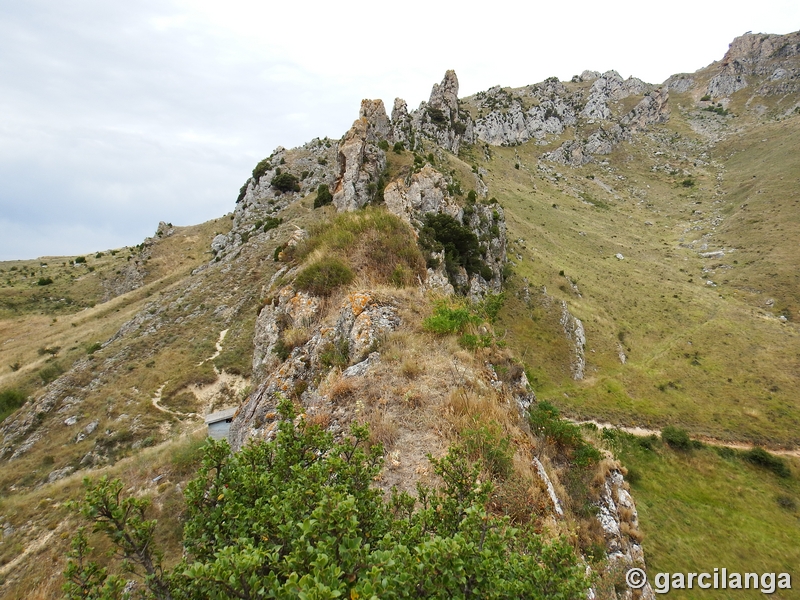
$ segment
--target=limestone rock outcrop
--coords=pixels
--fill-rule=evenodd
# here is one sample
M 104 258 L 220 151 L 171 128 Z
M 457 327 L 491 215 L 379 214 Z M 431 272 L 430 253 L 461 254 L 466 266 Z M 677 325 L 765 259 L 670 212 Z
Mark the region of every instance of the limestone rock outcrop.
M 379 140 L 388 137 L 390 129 L 382 101 L 366 101 L 362 101 L 361 116 L 356 120 L 351 128 L 345 135 L 338 148 L 338 162 L 339 174 L 333 194 L 333 202 L 338 211 L 350 211 L 359 209 L 368 203 L 375 195 L 377 182 L 385 168 L 386 160 L 385 153 L 376 145 Z
M 754 78 L 767 80 L 758 88 L 758 95 L 782 94 L 800 91 L 800 65 L 797 60 L 800 55 L 800 31 L 784 35 L 754 34 L 745 34 L 734 39 L 722 60 L 719 72 L 708 82 L 707 93 L 712 99 L 725 98 L 747 87 Z
M 586 342 L 585 331 L 581 320 L 573 316 L 568 309 L 566 302 L 561 301 L 562 310 L 560 321 L 566 337 L 572 347 L 570 366 L 571 373 L 574 380 L 578 381 L 584 378 L 586 364 L 585 363 L 585 348 Z
M 461 208 L 450 198 L 447 188 L 448 183 L 444 176 L 429 165 L 425 165 L 421 171 L 412 175 L 408 184 L 402 179 L 391 181 L 384 191 L 384 200 L 388 209 L 408 223 L 418 227 L 425 214 L 432 213 L 446 213 L 458 219 Z
M 517 94 L 513 94 L 498 86 L 475 95 L 473 100 L 480 112 L 474 126 L 475 138 L 493 145 L 514 145 L 526 142 L 531 139 L 542 140 L 549 135 L 560 135 L 565 128 L 575 124 L 577 116 L 573 100 L 565 86 L 555 78 L 550 78 L 541 83 L 529 86 Z
M 384 193 L 384 200 L 388 209 L 419 230 L 426 214 L 448 214 L 462 225 L 468 227 L 480 241 L 485 263 L 491 268 L 492 276 L 487 280 L 477 274 L 468 275 L 465 270 L 457 276 L 456 286 L 473 299 L 481 299 L 488 291 L 499 292 L 502 284 L 502 274 L 506 258 L 506 230 L 504 213 L 499 204 L 487 205 L 479 203 L 472 204 L 462 209 L 449 194 L 447 180 L 444 175 L 429 165 L 425 165 L 421 171 L 412 175 L 409 181 L 398 179 L 389 184 Z M 425 284 L 427 288 L 451 291 L 453 282 L 448 282 L 440 261 L 438 269 L 428 269 L 429 282 Z
M 453 70 L 448 70 L 440 84 L 434 84 L 428 102 L 421 104 L 419 108 L 412 116 L 413 127 L 421 134 L 452 153 L 457 154 L 462 142 L 473 142 L 473 123 L 468 114 L 462 115 L 459 109 L 458 91 L 459 87 L 457 76 Z
M 400 142 L 404 144 L 409 150 L 414 150 L 411 142 L 414 138 L 412 121 L 407 108 L 407 103 L 402 98 L 396 98 L 394 102 L 391 118 L 391 129 L 392 139 L 395 143 Z
M 263 308 L 257 319 L 254 338 L 254 381 L 258 385 L 234 416 L 228 438 L 234 450 L 238 450 L 251 438 L 270 439 L 277 429 L 277 406 L 281 397 L 299 397 L 310 412 L 329 401 L 317 393 L 320 375 L 328 369 L 331 356 L 345 366 L 367 360 L 378 361 L 374 348 L 380 339 L 402 325 L 396 307 L 380 302 L 371 292 L 359 291 L 349 294 L 340 306 L 334 320 L 329 319 L 322 323 L 318 318 L 321 299 L 297 290 L 288 284 L 279 290 L 271 302 Z
M 604 533 L 609 563 L 623 572 L 633 568 L 646 569 L 644 554 L 640 541 L 638 513 L 633 499 L 624 480 L 622 472 L 613 468 L 607 475 L 601 491 L 601 496 L 597 506 L 599 510 L 597 517 Z M 652 586 L 648 583 L 634 594 L 634 590 L 628 588 L 618 597 L 624 600 L 632 600 L 636 598 L 643 600 L 656 600 Z

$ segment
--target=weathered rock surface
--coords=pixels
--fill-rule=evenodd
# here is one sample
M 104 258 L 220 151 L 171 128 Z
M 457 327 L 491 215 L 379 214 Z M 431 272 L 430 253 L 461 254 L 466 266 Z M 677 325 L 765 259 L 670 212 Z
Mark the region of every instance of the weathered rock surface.
M 642 569 L 646 568 L 643 549 L 639 541 L 639 527 L 638 514 L 634 501 L 627 488 L 621 471 L 613 468 L 606 477 L 602 490 L 600 499 L 597 505 L 599 510 L 597 517 L 604 532 L 609 563 L 623 572 L 635 567 Z M 637 597 L 646 600 L 655 600 L 655 595 L 649 582 L 635 595 L 632 589 L 628 588 L 617 597 L 623 600 L 632 600 Z
M 258 386 L 235 415 L 228 435 L 233 449 L 238 449 L 251 438 L 269 439 L 275 432 L 277 425 L 277 405 L 281 396 L 288 397 L 297 396 L 312 410 L 328 401 L 316 393 L 320 375 L 327 369 L 329 356 L 338 355 L 338 361 L 348 364 L 379 359 L 371 356 L 379 340 L 401 325 L 401 320 L 395 307 L 381 303 L 369 292 L 354 292 L 348 295 L 340 306 L 334 322 L 321 323 L 317 318 L 321 299 L 295 290 L 292 286 L 285 286 L 277 294 L 273 305 L 267 305 L 260 313 L 256 323 L 253 380 Z M 282 352 L 290 352 L 284 361 L 274 352 L 280 340 L 283 345 Z M 287 346 L 290 342 L 297 345 L 290 350 Z M 297 335 L 299 327 L 304 330 L 302 335 Z
M 333 202 L 338 211 L 351 211 L 363 207 L 375 196 L 377 182 L 385 168 L 386 160 L 384 152 L 376 145 L 379 139 L 386 139 L 390 132 L 389 126 L 382 101 L 366 101 L 362 102 L 361 113 L 365 115 L 356 120 L 339 145 L 338 156 L 339 175 L 333 194 Z
M 422 103 L 417 111 L 412 115 L 413 128 L 421 134 L 452 153 L 457 154 L 462 142 L 473 142 L 473 124 L 469 115 L 462 115 L 459 109 L 458 91 L 459 87 L 457 76 L 453 70 L 448 70 L 440 84 L 434 84 L 428 103 Z
M 577 102 L 562 83 L 555 78 L 550 78 L 543 82 L 529 86 L 516 94 L 496 86 L 484 92 L 477 93 L 472 99 L 482 115 L 483 111 L 488 111 L 487 115 L 477 117 L 474 130 L 476 138 L 492 145 L 515 145 L 533 139 L 542 140 L 549 135 L 560 135 L 565 128 L 575 124 L 577 115 L 575 106 Z
M 384 200 L 389 211 L 400 217 L 408 223 L 418 227 L 425 214 L 432 213 L 445 213 L 458 218 L 461 211 L 460 207 L 450 198 L 447 189 L 448 182 L 442 174 L 429 165 L 425 165 L 421 171 L 412 175 L 408 184 L 404 180 L 400 179 L 391 182 L 384 191 Z
M 402 98 L 396 98 L 394 102 L 391 118 L 392 138 L 393 142 L 402 142 L 409 150 L 414 150 L 411 143 L 413 138 L 412 123 L 407 107 L 407 103 Z
M 758 95 L 783 94 L 800 90 L 800 65 L 797 58 L 800 54 L 800 31 L 785 35 L 753 34 L 749 33 L 738 37 L 733 40 L 721 63 L 719 72 L 709 82 L 706 93 L 714 99 L 727 97 L 749 86 L 752 78 L 767 80 L 758 89 Z
M 666 90 L 678 93 L 684 93 L 695 87 L 696 83 L 695 79 L 692 76 L 684 74 L 678 74 L 670 77 L 664 82 L 663 86 Z
M 391 182 L 384 192 L 384 200 L 388 209 L 419 230 L 426 214 L 448 214 L 475 233 L 481 244 L 486 264 L 491 268 L 492 276 L 487 282 L 479 274 L 468 275 L 462 268 L 454 283 L 472 299 L 481 299 L 488 291 L 499 292 L 502 284 L 502 273 L 506 258 L 506 230 L 504 213 L 499 204 L 487 205 L 476 203 L 462 209 L 451 197 L 447 189 L 448 182 L 445 176 L 429 165 L 425 165 L 421 171 L 412 175 L 408 184 L 402 178 Z M 454 286 L 448 281 L 440 260 L 438 269 L 428 269 L 429 281 L 424 285 L 429 289 L 436 289 L 447 292 Z
M 565 335 L 572 346 L 572 356 L 570 364 L 570 368 L 573 379 L 577 381 L 583 379 L 585 371 L 585 350 L 586 340 L 584 328 L 581 320 L 573 316 L 569 311 L 566 302 L 561 301 L 562 311 L 560 321 L 564 331 Z
M 559 148 L 543 155 L 543 159 L 567 165 L 580 166 L 593 161 L 595 156 L 610 154 L 615 145 L 625 140 L 630 140 L 634 134 L 652 125 L 667 122 L 670 114 L 668 90 L 660 88 L 646 94 L 638 104 L 617 122 L 610 122 L 591 134 L 584 141 L 577 138 L 564 142 Z M 603 92 L 596 99 L 593 110 L 599 114 L 610 114 L 605 103 L 613 97 L 627 97 L 628 92 L 627 88 L 638 89 L 639 80 L 627 80 L 620 85 L 621 78 L 617 74 L 618 82 L 610 86 L 605 78 L 598 79 L 596 83 L 606 80 L 599 89 Z

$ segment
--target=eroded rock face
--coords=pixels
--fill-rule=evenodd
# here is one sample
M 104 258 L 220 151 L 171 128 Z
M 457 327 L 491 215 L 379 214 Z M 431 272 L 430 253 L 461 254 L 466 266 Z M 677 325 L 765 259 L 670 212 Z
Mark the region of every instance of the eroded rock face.
M 688 75 L 680 74 L 678 75 L 674 75 L 670 77 L 664 82 L 663 87 L 677 93 L 684 93 L 695 87 L 696 83 L 695 79 Z
M 561 301 L 562 311 L 560 322 L 563 328 L 565 334 L 572 347 L 572 357 L 570 363 L 570 369 L 574 380 L 578 381 L 583 379 L 585 371 L 585 350 L 586 340 L 584 328 L 581 320 L 573 316 L 569 311 L 566 302 Z
M 523 143 L 531 139 L 542 139 L 548 135 L 558 135 L 562 133 L 565 127 L 573 125 L 575 121 L 575 113 L 571 106 L 559 98 L 542 100 L 538 105 L 532 107 L 526 111 L 520 101 L 512 99 L 511 106 L 505 111 L 493 111 L 485 117 L 478 120 L 475 125 L 475 134 L 478 139 L 494 145 L 503 145 Z
M 578 139 L 568 140 L 555 150 L 543 155 L 543 159 L 561 164 L 575 166 L 581 166 L 594 160 L 594 156 L 610 154 L 615 145 L 625 140 L 630 140 L 633 135 L 651 125 L 665 122 L 669 120 L 670 113 L 668 91 L 664 88 L 660 88 L 645 95 L 643 99 L 617 123 L 613 122 L 606 124 L 584 140 Z M 618 88 L 612 88 L 618 93 L 626 93 Z
M 609 563 L 617 565 L 623 572 L 635 567 L 645 570 L 644 552 L 637 536 L 639 530 L 638 513 L 632 497 L 627 489 L 622 472 L 613 468 L 606 478 L 598 505 L 599 512 L 597 517 L 604 532 Z M 633 600 L 634 597 L 646 600 L 655 600 L 655 595 L 649 583 L 641 589 L 641 595 L 634 596 L 632 591 L 629 587 L 618 597 L 624 600 Z
M 409 115 L 406 101 L 400 98 L 396 98 L 394 102 L 391 118 L 392 138 L 395 143 L 400 142 L 404 144 L 408 149 L 413 150 L 411 146 L 411 141 L 413 138 L 411 117 Z
M 367 359 L 376 362 L 380 357 L 373 351 L 380 340 L 402 324 L 396 307 L 379 302 L 370 292 L 354 292 L 348 295 L 340 306 L 333 324 L 318 321 L 321 299 L 296 290 L 291 286 L 286 286 L 277 293 L 273 304 L 264 306 L 256 322 L 253 380 L 257 387 L 234 417 L 229 434 L 230 444 L 236 451 L 251 438 L 269 439 L 277 430 L 277 406 L 281 397 L 299 397 L 306 406 L 313 408 L 325 403 L 327 399 L 316 394 L 320 376 L 329 368 L 332 355 L 342 364 L 360 363 Z M 289 355 L 284 359 L 274 351 L 280 346 L 280 351 Z
M 670 111 L 668 102 L 669 96 L 666 88 L 659 88 L 643 98 L 620 122 L 620 125 L 628 130 L 628 133 L 633 133 L 641 130 L 652 124 L 664 123 L 669 120 Z
M 310 328 L 313 324 L 318 311 L 320 302 L 319 298 L 310 295 L 287 286 L 280 290 L 273 303 L 265 306 L 260 312 L 256 321 L 254 337 L 253 371 L 256 376 L 261 375 L 276 367 L 280 361 L 276 353 L 276 345 L 282 333 L 289 329 L 297 331 L 299 336 L 301 330 Z
M 434 84 L 428 103 L 423 103 L 412 117 L 413 127 L 423 135 L 432 140 L 439 146 L 457 154 L 462 141 L 470 143 L 473 139 L 473 123 L 468 114 L 462 115 L 459 110 L 458 93 L 459 85 L 457 77 L 453 70 L 448 70 L 440 84 Z
M 800 54 L 800 33 L 795 32 L 786 35 L 746 34 L 734 39 L 722 60 L 720 72 L 709 81 L 707 92 L 714 99 L 728 97 L 750 85 L 750 78 L 769 78 L 768 82 L 761 85 L 757 92 L 761 95 L 789 93 L 800 89 L 800 82 L 796 81 L 800 74 L 800 66 L 797 59 Z
M 588 118 L 606 120 L 610 118 L 612 113 L 608 106 L 609 102 L 623 99 L 629 96 L 641 94 L 646 90 L 646 85 L 641 80 L 632 77 L 624 81 L 617 72 L 612 70 L 605 73 L 593 82 L 588 99 L 581 114 Z
M 426 213 L 445 213 L 458 219 L 461 209 L 450 197 L 447 190 L 447 181 L 443 175 L 429 165 L 425 165 L 421 171 L 412 175 L 408 184 L 401 179 L 393 181 L 387 186 L 384 192 L 384 201 L 389 211 L 397 215 L 410 224 L 418 226 Z
M 359 209 L 368 203 L 376 193 L 375 186 L 386 165 L 385 153 L 376 145 L 381 134 L 388 135 L 388 119 L 385 114 L 382 101 L 363 101 L 361 110 L 370 116 L 360 116 L 347 133 L 339 146 L 338 157 L 339 175 L 333 195 L 333 202 L 338 211 L 351 211 Z
M 502 284 L 502 273 L 506 258 L 506 231 L 504 213 L 499 204 L 487 205 L 476 203 L 463 210 L 448 194 L 446 177 L 428 164 L 421 171 L 411 176 L 409 184 L 401 179 L 391 182 L 384 192 L 384 200 L 389 211 L 397 215 L 419 231 L 426 214 L 448 214 L 473 231 L 481 242 L 484 253 L 484 260 L 492 271 L 492 277 L 487 281 L 477 274 L 470 275 L 462 268 L 455 276 L 455 287 L 466 292 L 469 297 L 476 300 L 484 297 L 488 291 L 499 292 Z M 423 285 L 427 288 L 452 293 L 453 283 L 449 281 L 440 260 L 438 269 L 428 269 L 428 281 Z
M 367 130 L 367 141 L 371 143 L 377 143 L 381 140 L 391 140 L 392 135 L 391 124 L 388 117 L 382 99 L 373 100 L 365 99 L 362 101 L 359 113 L 359 118 L 363 118 L 367 120 L 368 125 Z

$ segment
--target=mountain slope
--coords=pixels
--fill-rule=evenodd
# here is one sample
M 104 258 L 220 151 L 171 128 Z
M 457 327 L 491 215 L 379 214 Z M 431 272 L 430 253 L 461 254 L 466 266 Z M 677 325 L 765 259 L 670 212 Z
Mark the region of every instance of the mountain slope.
M 364 100 L 354 126 L 338 141 L 318 138 L 297 149 L 279 148 L 258 164 L 240 191 L 232 216 L 185 229 L 164 224 L 139 248 L 88 255 L 83 263 L 52 258 L 3 264 L 0 361 L 8 368 L 0 384 L 29 401 L 2 421 L 3 594 L 51 596 L 58 587 L 59 555 L 47 535 L 73 527 L 61 502 L 78 494 L 78 476 L 107 471 L 132 475 L 141 491 L 156 498 L 162 520 L 173 524 L 165 543 L 178 554 L 179 491 L 192 470 L 164 456 L 176 437 L 203 429 L 202 416 L 225 406 L 239 406 L 230 434 L 233 447 L 274 435 L 280 396 L 293 398 L 308 419 L 340 435 L 351 420 L 370 422 L 374 440 L 386 446 L 386 466 L 378 485 L 413 490 L 416 482 L 435 482 L 425 455 L 441 456 L 449 444 L 469 443 L 497 488 L 492 509 L 554 535 L 565 533 L 603 578 L 596 584 L 599 597 L 630 596 L 619 580 L 621 565 L 643 564 L 638 515 L 626 492 L 616 455 L 634 467 L 633 491 L 646 499 L 641 524 L 660 569 L 682 566 L 671 552 L 669 520 L 693 507 L 665 503 L 665 482 L 688 464 L 718 488 L 719 465 L 708 449 L 688 457 L 646 438 L 641 447 L 587 427 L 580 431 L 606 454 L 594 456 L 574 427 L 546 416 L 551 404 L 576 419 L 652 428 L 679 425 L 698 438 L 795 449 L 800 441 L 797 250 L 800 166 L 794 149 L 800 132 L 800 35 L 737 37 L 723 60 L 692 74 L 674 75 L 661 86 L 588 71 L 564 83 L 554 79 L 517 89 L 496 88 L 459 100 L 457 75 L 450 70 L 417 111 L 396 99 L 390 119 L 381 101 Z M 797 515 L 796 464 L 790 481 L 774 483 L 733 453 L 724 469 L 765 494 L 789 499 L 752 503 L 753 518 L 782 524 Z M 489 449 L 505 447 L 511 470 L 492 474 Z M 764 547 L 752 527 L 743 527 L 741 547 Z M 52 573 L 36 571 L 37 552 L 57 561 Z M 691 480 L 684 496 L 702 497 L 701 482 Z M 53 516 L 36 515 L 35 506 L 53 506 Z M 140 453 L 151 461 L 146 467 L 130 457 Z M 798 547 L 791 534 L 777 544 Z

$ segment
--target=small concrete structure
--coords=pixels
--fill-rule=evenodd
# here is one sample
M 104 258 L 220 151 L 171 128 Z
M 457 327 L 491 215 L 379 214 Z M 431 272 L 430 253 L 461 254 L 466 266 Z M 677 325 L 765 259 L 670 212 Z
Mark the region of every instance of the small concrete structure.
M 205 422 L 208 427 L 208 435 L 213 439 L 218 440 L 227 438 L 228 432 L 234 415 L 238 409 L 236 408 L 230 408 L 209 414 L 205 418 Z

